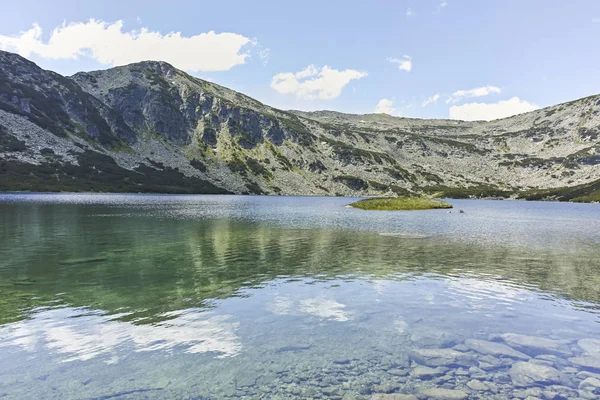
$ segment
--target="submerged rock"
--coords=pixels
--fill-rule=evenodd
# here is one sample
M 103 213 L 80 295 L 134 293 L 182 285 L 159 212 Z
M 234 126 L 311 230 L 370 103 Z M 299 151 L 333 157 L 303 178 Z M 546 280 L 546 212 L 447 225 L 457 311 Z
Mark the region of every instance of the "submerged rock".
M 555 355 L 549 354 L 541 354 L 543 355 L 539 355 L 534 358 L 536 360 L 541 360 L 550 362 L 554 364 L 555 364 L 563 360 Z
M 417 396 L 409 394 L 400 394 L 394 393 L 396 394 L 376 394 L 371 397 L 371 400 L 419 400 Z
M 526 353 L 549 353 L 568 354 L 570 353 L 566 346 L 566 342 L 543 337 L 533 336 L 511 333 L 500 335 L 500 336 L 505 343 L 511 347 L 519 349 Z
M 24 279 L 19 279 L 11 280 L 11 281 L 13 285 L 22 286 L 26 286 L 33 285 L 35 282 L 36 281 L 29 278 L 22 278 Z
M 452 349 L 412 349 L 409 354 L 413 360 L 420 364 L 432 367 L 457 365 L 462 366 L 473 365 L 474 360 L 472 356 Z
M 473 379 L 467 383 L 467 386 L 471 389 L 475 391 L 485 391 L 489 390 L 489 386 L 479 380 L 475 379 Z
M 338 388 L 334 386 L 329 386 L 321 389 L 322 393 L 328 396 L 334 395 L 338 390 Z
M 582 339 L 578 341 L 578 346 L 582 349 L 583 349 L 585 353 L 598 357 L 600 357 L 600 340 L 596 339 Z
M 408 373 L 408 371 L 404 369 L 392 368 L 394 369 L 387 370 L 388 374 L 396 376 L 406 376 Z
M 425 396 L 431 399 L 442 400 L 462 400 L 467 398 L 468 394 L 461 390 L 450 389 L 438 388 L 429 388 L 420 392 Z
M 581 379 L 586 379 L 584 378 L 592 377 L 600 380 L 600 374 L 587 371 L 580 371 L 582 372 L 578 372 L 576 376 Z
M 417 366 L 412 372 L 413 376 L 420 379 L 433 377 L 440 376 L 444 375 L 449 369 L 441 367 L 433 368 L 425 366 Z
M 91 258 L 69 259 L 59 262 L 60 265 L 73 265 L 86 264 L 103 262 L 107 261 L 107 257 L 91 257 Z
M 593 377 L 589 377 L 582 381 L 579 385 L 579 389 L 586 390 L 596 391 L 596 390 L 600 389 L 600 379 L 595 378 Z
M 379 393 L 391 393 L 399 389 L 400 385 L 399 384 L 391 383 L 385 383 L 387 384 L 382 384 L 373 386 L 373 391 Z
M 474 339 L 467 339 L 464 344 L 471 349 L 478 352 L 482 354 L 487 354 L 495 356 L 501 356 L 519 359 L 526 360 L 530 359 L 530 356 L 516 350 L 509 346 L 505 344 L 500 343 Z
M 515 398 L 522 399 L 539 399 L 543 397 L 544 395 L 542 389 L 538 388 L 527 388 L 529 389 L 518 390 L 514 390 L 511 395 Z
M 531 362 L 518 362 L 512 366 L 509 372 L 512 381 L 515 386 L 526 387 L 530 386 L 543 385 L 558 384 L 565 383 L 567 380 L 566 376 L 554 368 L 549 366 L 539 364 Z
M 578 393 L 579 398 L 582 399 L 594 400 L 598 400 L 598 396 L 593 392 L 584 390 L 579 390 Z
M 446 331 L 431 328 L 427 327 L 419 331 L 412 333 L 410 339 L 416 345 L 414 346 L 422 347 L 445 348 L 453 346 L 456 342 L 456 338 Z
M 595 369 L 600 370 L 600 356 L 584 355 L 582 356 L 569 358 L 568 361 L 577 366 L 587 368 Z
M 476 367 L 470 367 L 469 370 L 469 375 L 474 378 L 484 378 L 488 375 L 485 371 L 480 368 Z
M 487 354 L 480 357 L 478 357 L 479 365 L 480 368 L 487 371 L 487 370 L 491 370 L 496 369 L 502 365 L 502 360 L 495 357 L 491 355 Z

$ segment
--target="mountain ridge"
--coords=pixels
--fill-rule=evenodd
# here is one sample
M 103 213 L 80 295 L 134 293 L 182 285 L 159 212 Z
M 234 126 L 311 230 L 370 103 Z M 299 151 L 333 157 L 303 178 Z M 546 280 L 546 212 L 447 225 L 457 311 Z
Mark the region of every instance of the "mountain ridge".
M 217 84 L 196 78 L 165 62 L 147 61 L 96 71 L 80 72 L 68 77 L 43 69 L 15 54 L 0 51 L 0 190 L 149 191 L 180 193 L 222 193 L 368 196 L 419 193 L 452 197 L 485 197 L 593 201 L 600 197 L 600 94 L 493 121 L 466 121 L 393 117 L 386 114 L 348 114 L 326 110 L 318 111 L 280 110 Z
M 402 119 L 422 121 L 452 121 L 466 123 L 472 122 L 475 123 L 489 123 L 513 118 L 517 115 L 524 115 L 534 113 L 540 110 L 540 109 L 525 112 L 511 116 L 490 120 L 478 120 L 470 121 L 457 119 L 443 118 L 422 118 L 414 117 L 396 116 L 384 113 L 368 113 L 364 114 L 346 113 L 340 111 L 323 109 L 323 110 L 306 111 L 290 109 L 286 111 L 300 114 L 327 113 L 346 115 L 351 116 L 372 115 L 376 116 L 381 115 L 393 118 Z M 588 99 L 600 100 L 600 94 L 593 94 L 587 96 L 544 107 L 540 108 L 543 109 L 547 109 L 566 105 Z

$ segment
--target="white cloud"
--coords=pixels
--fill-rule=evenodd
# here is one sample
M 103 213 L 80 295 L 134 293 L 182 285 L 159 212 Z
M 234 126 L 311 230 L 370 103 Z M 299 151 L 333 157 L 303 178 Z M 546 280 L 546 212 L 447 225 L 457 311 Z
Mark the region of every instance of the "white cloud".
M 425 100 L 422 104 L 423 107 L 426 107 L 431 104 L 437 103 L 438 99 L 439 101 L 440 95 L 438 94 L 433 94 L 435 95 L 431 96 Z
M 144 28 L 138 31 L 123 31 L 123 20 L 111 24 L 91 19 L 87 22 L 66 23 L 54 29 L 46 43 L 42 39 L 42 28 L 36 24 L 29 30 L 14 36 L 0 35 L 0 49 L 16 52 L 25 57 L 35 54 L 48 59 L 77 59 L 82 56 L 89 56 L 102 64 L 115 65 L 122 65 L 145 60 L 155 60 L 168 62 L 179 68 L 190 71 L 222 71 L 244 63 L 249 55 L 248 45 L 254 45 L 250 38 L 234 33 L 216 33 L 212 31 L 188 37 L 182 36 L 180 32 L 171 32 L 164 35 Z
M 398 117 L 402 116 L 406 116 L 406 111 L 412 107 L 412 104 L 407 104 L 403 101 L 399 106 L 395 104 L 393 99 L 384 98 L 379 101 L 375 107 L 374 113 L 383 113 L 394 116 Z
M 292 94 L 305 99 L 332 99 L 338 97 L 343 89 L 350 81 L 368 76 L 366 72 L 349 69 L 341 71 L 325 66 L 320 69 L 314 65 L 310 65 L 303 70 L 295 73 L 279 73 L 274 76 L 271 83 L 271 87 L 281 94 Z
M 377 104 L 375 108 L 375 113 L 383 113 L 387 114 L 392 115 L 397 111 L 393 106 L 393 101 L 389 99 L 385 98 L 382 98 Z
M 386 60 L 392 63 L 398 64 L 398 68 L 407 72 L 410 72 L 412 68 L 412 57 L 407 55 L 404 55 L 402 59 L 390 57 L 386 58 L 388 59 Z
M 261 48 L 258 52 L 258 56 L 261 60 L 263 64 L 263 66 L 266 66 L 267 65 L 270 58 L 270 49 L 268 48 Z
M 501 93 L 501 89 L 497 87 L 488 85 L 489 86 L 480 87 L 472 89 L 466 90 L 458 90 L 453 93 L 451 97 L 446 100 L 447 104 L 451 103 L 455 103 L 459 101 L 464 98 L 481 97 L 486 96 L 492 94 L 497 94 Z
M 416 15 L 415 12 L 414 13 L 410 7 L 409 7 L 406 12 L 406 16 L 409 17 L 415 16 Z
M 445 8 L 448 4 L 447 0 L 442 0 L 440 3 L 439 7 L 441 8 Z
M 471 121 L 480 120 L 491 120 L 503 118 L 535 110 L 540 108 L 535 104 L 522 100 L 517 97 L 512 97 L 511 99 L 497 102 L 498 103 L 469 103 L 458 106 L 454 106 L 450 107 L 449 112 L 450 119 Z

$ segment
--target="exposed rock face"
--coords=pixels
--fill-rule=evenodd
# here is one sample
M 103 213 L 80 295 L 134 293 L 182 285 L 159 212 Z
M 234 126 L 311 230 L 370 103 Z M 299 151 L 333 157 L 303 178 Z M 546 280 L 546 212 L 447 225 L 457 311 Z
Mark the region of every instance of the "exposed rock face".
M 135 135 L 119 114 L 105 105 L 95 97 L 87 93 L 77 84 L 72 80 L 50 71 L 42 70 L 33 63 L 12 53 L 0 52 L 0 109 L 12 113 L 24 116 L 42 128 L 48 130 L 59 137 L 65 137 L 70 134 L 91 138 L 104 146 L 122 140 L 132 143 L 135 139 Z
M 513 117 L 490 122 L 473 122 L 395 118 L 384 114 L 352 115 L 325 111 L 317 112 L 281 111 L 218 85 L 195 78 L 163 62 L 143 62 L 101 71 L 83 72 L 67 78 L 43 69 L 15 54 L 0 51 L 0 157 L 5 163 L 0 189 L 40 189 L 32 175 L 48 189 L 136 191 L 178 191 L 194 182 L 190 191 L 313 195 L 366 195 L 405 194 L 414 192 L 441 193 L 449 197 L 480 196 L 594 200 L 600 191 L 600 96 L 595 96 Z M 83 178 L 73 172 L 72 167 L 83 164 L 91 166 Z M 100 183 L 93 174 L 93 164 L 104 173 Z M 44 177 L 44 166 L 58 172 Z

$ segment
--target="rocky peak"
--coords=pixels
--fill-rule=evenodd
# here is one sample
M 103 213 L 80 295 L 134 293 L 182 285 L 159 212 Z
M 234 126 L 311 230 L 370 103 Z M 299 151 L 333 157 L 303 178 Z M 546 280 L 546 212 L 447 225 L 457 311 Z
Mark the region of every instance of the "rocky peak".
M 80 86 L 73 81 L 54 72 L 44 70 L 35 64 L 18 55 L 0 51 L 0 109 L 27 117 L 29 120 L 61 137 L 65 137 L 69 134 L 91 138 L 104 145 L 113 145 L 122 140 L 131 142 L 135 139 L 135 135 L 123 122 L 122 118 L 111 109 L 102 105 L 95 97 L 84 92 Z

